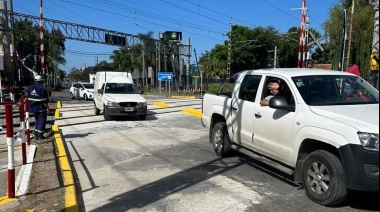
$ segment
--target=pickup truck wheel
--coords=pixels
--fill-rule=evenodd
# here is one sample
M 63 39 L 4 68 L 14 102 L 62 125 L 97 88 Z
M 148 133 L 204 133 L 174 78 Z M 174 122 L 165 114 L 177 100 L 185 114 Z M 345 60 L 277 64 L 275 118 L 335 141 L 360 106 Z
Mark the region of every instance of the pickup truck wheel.
M 224 157 L 229 156 L 232 151 L 231 146 L 231 142 L 228 133 L 226 123 L 222 123 L 220 122 L 215 125 L 212 131 L 212 140 L 211 140 L 215 153 L 219 156 Z
M 104 106 L 104 120 L 106 121 L 110 121 L 111 119 L 111 115 L 110 115 L 108 110 L 106 106 Z
M 70 92 L 70 98 L 73 99 L 75 98 L 73 94 L 73 93 Z
M 94 103 L 94 107 L 95 115 L 100 115 L 100 109 L 97 108 L 95 102 Z
M 88 101 L 88 97 L 85 93 L 84 95 L 84 100 L 87 101 Z
M 319 150 L 311 153 L 308 157 L 305 162 L 302 173 L 302 180 L 307 196 L 312 200 L 322 205 L 329 206 L 338 204 L 344 201 L 347 195 L 347 191 L 344 173 L 340 160 L 334 155 L 329 152 L 323 150 Z

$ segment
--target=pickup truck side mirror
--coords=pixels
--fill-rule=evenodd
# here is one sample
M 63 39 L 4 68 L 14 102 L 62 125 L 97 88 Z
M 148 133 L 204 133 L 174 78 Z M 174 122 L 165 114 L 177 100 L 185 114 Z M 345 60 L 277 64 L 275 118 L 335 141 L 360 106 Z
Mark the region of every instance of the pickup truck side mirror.
M 295 106 L 293 106 L 289 105 L 285 97 L 281 96 L 274 96 L 276 97 L 272 97 L 269 102 L 269 107 L 275 109 L 291 111 L 295 111 Z
M 97 92 L 102 95 L 103 95 L 104 91 L 103 93 L 103 89 L 98 89 Z

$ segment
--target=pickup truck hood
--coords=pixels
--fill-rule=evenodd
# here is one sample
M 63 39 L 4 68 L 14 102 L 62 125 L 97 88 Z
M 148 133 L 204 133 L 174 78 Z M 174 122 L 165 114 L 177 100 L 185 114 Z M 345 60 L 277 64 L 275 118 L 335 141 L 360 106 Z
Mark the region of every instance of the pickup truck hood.
M 332 106 L 310 106 L 311 111 L 321 116 L 343 123 L 351 126 L 355 128 L 359 131 L 364 132 L 379 133 L 379 104 L 368 104 L 366 105 L 354 105 Z
M 115 102 L 146 102 L 145 98 L 143 97 L 139 94 L 106 94 L 102 96 L 108 101 Z

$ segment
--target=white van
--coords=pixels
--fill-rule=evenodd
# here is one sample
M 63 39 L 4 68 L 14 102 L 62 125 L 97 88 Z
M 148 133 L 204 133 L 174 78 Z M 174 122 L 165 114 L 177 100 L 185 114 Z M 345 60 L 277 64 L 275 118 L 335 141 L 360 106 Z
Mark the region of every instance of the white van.
M 140 93 L 137 88 L 133 83 L 133 81 L 131 73 L 121 72 L 97 72 L 95 77 L 94 92 L 94 104 L 95 114 L 99 115 L 102 110 L 106 121 L 112 120 L 114 117 L 121 116 L 138 116 L 142 119 L 146 119 L 147 109 L 147 104 L 146 100 Z

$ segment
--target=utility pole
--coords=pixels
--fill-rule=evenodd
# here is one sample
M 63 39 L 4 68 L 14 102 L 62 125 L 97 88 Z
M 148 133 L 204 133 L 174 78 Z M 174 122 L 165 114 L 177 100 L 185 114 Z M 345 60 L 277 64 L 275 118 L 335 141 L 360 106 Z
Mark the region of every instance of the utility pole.
M 142 65 L 143 72 L 142 81 L 143 85 L 142 83 L 143 88 L 145 85 L 145 64 L 144 49 L 144 44 L 143 42 L 142 55 L 142 61 L 143 65 L 142 63 L 143 67 Z
M 194 50 L 194 54 L 195 58 L 198 71 L 200 78 L 200 85 L 201 83 L 200 88 L 200 93 L 202 97 L 203 94 L 203 75 L 202 71 L 199 67 L 197 56 L 195 47 Z
M 13 9 L 13 0 L 10 0 L 11 19 L 11 27 L 12 31 L 11 34 L 12 46 L 12 50 L 13 54 L 11 56 L 13 59 L 13 74 L 12 72 L 11 77 L 10 82 L 12 83 L 14 82 L 13 78 L 17 68 L 17 56 L 15 40 L 14 22 Z M 19 81 L 21 82 L 21 72 L 20 75 Z
M 98 65 L 98 57 L 94 57 L 96 58 L 96 65 Z
M 232 46 L 232 24 L 230 24 L 230 29 L 228 39 L 228 51 L 227 68 L 227 79 L 230 78 L 231 74 L 231 69 L 230 71 L 231 66 Z
M 5 73 L 9 74 L 4 76 L 7 76 L 9 81 L 9 83 L 11 83 L 10 78 L 11 73 L 10 66 L 11 65 L 10 58 L 10 45 L 9 30 L 7 15 L 6 16 L 7 6 L 6 1 L 0 1 L 0 9 L 3 9 L 4 12 L 3 13 L 1 17 L 0 15 L 1 21 L 0 19 L 1 24 L 5 30 L 0 31 L 0 33 L 2 36 L 2 44 L 4 55 L 4 73 Z
M 346 63 L 347 64 L 349 65 L 350 63 L 351 51 L 352 35 L 353 27 L 354 11 L 355 5 L 355 0 L 353 0 L 352 4 L 352 8 L 350 20 L 349 34 L 348 39 L 348 50 L 347 54 Z
M 277 57 L 277 53 L 278 49 L 277 51 L 277 46 L 275 46 L 275 50 L 267 51 L 270 52 L 274 52 L 274 60 L 273 58 L 274 63 L 273 68 L 276 68 L 277 66 L 277 61 L 278 61 Z
M 191 57 L 190 52 L 190 38 L 187 38 L 186 55 L 186 71 L 187 79 L 188 91 L 190 91 L 190 82 L 191 78 L 190 73 L 190 55 Z
M 157 76 L 157 81 L 158 79 L 158 72 L 161 72 L 161 44 L 160 42 L 157 42 L 158 57 Z M 158 39 L 159 41 L 161 40 L 161 36 L 162 36 L 160 32 L 158 34 Z M 159 81 L 159 89 L 161 95 L 161 81 Z

